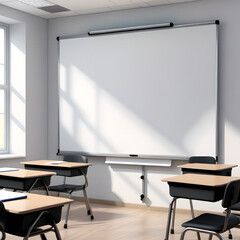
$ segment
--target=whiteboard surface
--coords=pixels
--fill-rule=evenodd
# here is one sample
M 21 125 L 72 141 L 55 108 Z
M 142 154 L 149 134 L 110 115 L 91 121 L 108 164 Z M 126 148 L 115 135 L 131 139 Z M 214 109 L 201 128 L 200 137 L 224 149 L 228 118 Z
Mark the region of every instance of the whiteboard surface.
M 109 155 L 122 154 L 187 156 L 198 155 L 207 155 L 216 156 L 217 67 L 217 34 L 216 24 L 206 25 L 116 34 L 67 39 L 60 40 L 59 99 L 59 150 L 85 152 L 98 155 Z

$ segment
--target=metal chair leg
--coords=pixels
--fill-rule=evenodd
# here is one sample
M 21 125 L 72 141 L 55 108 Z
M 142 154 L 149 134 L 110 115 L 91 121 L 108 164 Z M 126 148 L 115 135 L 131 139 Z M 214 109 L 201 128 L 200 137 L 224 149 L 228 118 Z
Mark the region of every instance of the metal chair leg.
M 172 223 L 170 231 L 171 234 L 174 234 L 174 228 L 175 218 L 176 210 L 177 200 L 176 200 L 173 205 L 172 219 Z
M 195 212 L 194 214 L 193 204 L 191 199 L 189 199 L 191 212 L 192 218 L 195 218 Z M 200 234 L 201 233 L 197 232 L 197 236 L 198 240 L 200 240 L 201 239 Z
M 37 233 L 37 235 L 40 234 L 42 240 L 46 240 L 46 236 L 45 236 L 44 232 L 53 231 L 54 231 L 56 236 L 57 240 L 62 240 L 60 233 L 55 222 L 53 218 L 49 213 L 48 211 L 44 211 L 40 213 L 33 223 L 29 228 L 26 235 L 25 235 L 23 240 L 28 240 L 31 236 L 36 235 L 34 233 L 32 234 L 32 230 L 34 229 L 36 225 L 42 217 L 44 215 L 48 215 L 48 217 L 51 222 L 49 225 L 51 226 L 50 228 L 43 230 L 40 231 L 42 232 Z
M 181 234 L 180 239 L 181 240 L 183 240 L 187 231 L 187 229 L 184 229 Z
M 40 234 L 41 240 L 47 240 L 46 236 L 44 235 L 46 234 Z
M 212 240 L 213 234 L 210 234 L 208 240 Z
M 169 206 L 169 210 L 167 224 L 165 236 L 164 240 L 168 240 L 169 238 L 169 232 L 171 223 L 171 219 L 173 208 L 174 203 L 177 199 L 178 198 L 173 198 L 173 199 L 170 204 Z
M 193 206 L 192 200 L 190 199 L 189 198 L 191 212 L 192 218 L 196 217 L 195 216 Z
M 64 227 L 66 229 L 67 228 L 67 224 L 69 216 L 70 208 L 70 204 L 68 204 L 66 215 Z M 71 199 L 72 195 L 72 193 L 69 194 L 69 199 Z
M 218 233 L 213 231 L 212 231 L 201 229 L 194 228 L 190 227 L 186 227 L 188 228 L 185 228 L 182 232 L 180 239 L 181 240 L 183 240 L 186 232 L 189 231 L 194 231 L 198 233 L 199 233 L 199 237 L 200 236 L 200 232 L 210 234 L 209 236 L 209 240 L 211 240 L 213 235 L 217 237 L 218 239 L 223 240 L 225 239 Z M 199 239 L 201 240 L 201 238 Z
M 53 226 L 55 235 L 57 239 L 58 240 L 62 240 L 60 233 L 56 224 L 54 220 L 53 221 Z
M 175 220 L 176 210 L 177 200 L 176 200 L 173 205 L 172 219 L 172 223 L 170 231 L 171 234 L 174 234 L 174 228 Z M 192 218 L 196 217 L 195 216 L 193 206 L 192 201 L 193 200 L 189 199 L 191 212 Z M 197 233 L 198 235 L 200 234 L 198 233 Z M 198 238 L 199 240 L 199 235 Z
M 83 189 L 83 193 L 86 206 L 87 210 L 87 214 L 91 216 L 91 220 L 95 219 L 94 218 L 92 210 L 87 196 L 86 189 Z
M 231 231 L 232 230 L 229 230 L 228 239 L 232 239 L 233 237 Z
M 45 182 L 40 178 L 38 178 L 38 180 L 37 178 L 27 192 L 29 193 L 33 190 L 34 186 L 38 183 L 36 182 L 41 182 L 42 186 L 45 190 L 46 191 L 46 195 L 50 195 L 49 194 L 48 188 Z

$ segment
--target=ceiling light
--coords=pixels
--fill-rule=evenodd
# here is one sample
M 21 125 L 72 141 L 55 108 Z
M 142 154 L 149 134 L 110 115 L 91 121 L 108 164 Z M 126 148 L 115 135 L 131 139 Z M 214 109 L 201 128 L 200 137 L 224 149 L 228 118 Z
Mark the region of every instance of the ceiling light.
M 45 0 L 18 0 L 16 1 L 22 2 L 26 4 L 30 5 L 37 8 L 46 7 L 55 5 L 55 4 Z

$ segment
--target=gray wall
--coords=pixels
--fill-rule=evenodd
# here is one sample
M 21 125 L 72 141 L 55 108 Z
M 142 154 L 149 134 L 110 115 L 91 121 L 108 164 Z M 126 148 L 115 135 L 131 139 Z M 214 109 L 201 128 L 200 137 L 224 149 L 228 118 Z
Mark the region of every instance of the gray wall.
M 24 123 L 22 129 L 26 126 L 25 130 L 26 136 L 26 160 L 39 159 L 43 159 L 47 158 L 47 94 L 48 90 L 47 79 L 47 20 L 0 5 L 0 15 L 15 20 L 11 23 L 17 27 L 16 28 L 12 27 L 11 32 L 14 29 L 22 29 L 18 27 L 18 25 L 24 25 L 25 36 L 26 78 L 26 88 L 24 92 L 26 96 L 22 96 L 22 101 L 25 102 L 26 116 L 26 123 Z M 4 160 L 0 160 L 0 165 L 19 165 L 19 162 L 24 159 L 8 159 Z
M 240 113 L 239 109 L 240 95 L 238 92 L 240 88 L 240 80 L 239 82 L 240 70 L 239 66 L 240 58 L 240 50 L 239 45 L 240 33 L 238 30 L 240 4 L 240 0 L 203 0 L 201 1 L 128 10 L 71 17 L 53 19 L 49 20 L 48 29 L 48 86 L 49 90 L 48 95 L 48 159 L 55 159 L 58 145 L 58 128 L 57 124 L 58 118 L 57 76 L 58 46 L 56 39 L 57 36 L 65 36 L 85 33 L 91 30 L 95 30 L 159 23 L 172 22 L 175 24 L 195 23 L 218 19 L 221 21 L 219 36 L 219 73 L 220 101 L 219 116 L 220 122 L 219 151 L 220 163 L 238 164 L 240 157 L 239 149 L 240 137 Z M 112 167 L 104 164 L 104 158 L 91 158 L 93 165 L 89 171 L 89 197 L 136 203 L 141 203 L 138 196 L 141 192 L 141 183 L 139 179 L 141 172 L 140 167 L 134 167 L 116 166 Z M 148 196 L 148 205 L 166 206 L 169 202 L 168 188 L 165 184 L 161 183 L 161 178 L 180 173 L 176 166 L 181 163 L 176 161 L 171 168 L 147 168 Z M 233 175 L 240 175 L 240 170 L 233 170 Z M 202 203 L 197 206 L 198 209 L 204 208 L 204 204 Z M 181 207 L 185 207 L 185 203 L 181 203 Z

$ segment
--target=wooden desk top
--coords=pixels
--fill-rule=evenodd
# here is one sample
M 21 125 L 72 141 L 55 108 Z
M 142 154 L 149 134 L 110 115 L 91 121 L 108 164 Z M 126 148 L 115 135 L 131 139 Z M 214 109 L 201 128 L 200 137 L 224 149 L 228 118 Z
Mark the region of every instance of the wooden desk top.
M 27 198 L 3 202 L 4 205 L 6 210 L 7 211 L 11 213 L 20 214 L 24 214 L 34 212 L 41 210 L 47 210 L 47 209 L 56 207 L 73 202 L 73 200 L 72 199 L 57 197 L 49 196 L 45 195 L 33 194 L 27 193 Z
M 29 178 L 35 178 L 49 176 L 56 175 L 56 173 L 54 172 L 38 171 L 34 170 L 20 169 L 19 169 L 16 171 L 0 172 L 0 179 L 1 177 L 2 176 L 16 178 L 24 178 L 22 179 Z
M 238 166 L 238 165 L 219 164 L 211 164 L 195 163 L 188 163 L 186 164 L 181 165 L 177 166 L 180 168 L 191 169 L 201 170 L 216 171 L 220 171 L 228 169 L 231 169 Z
M 36 160 L 38 161 L 33 161 L 21 162 L 21 164 L 28 165 L 42 166 L 51 167 L 57 167 L 72 168 L 87 167 L 92 165 L 91 163 L 87 163 L 73 162 L 72 162 L 55 163 L 55 164 L 52 162 L 60 162 L 56 160 Z
M 219 187 L 223 186 L 232 181 L 236 180 L 240 180 L 240 177 L 224 176 L 215 175 L 197 174 L 182 174 L 184 175 L 180 175 L 164 179 L 162 179 L 163 182 L 174 183 L 178 183 L 189 184 L 214 187 Z

